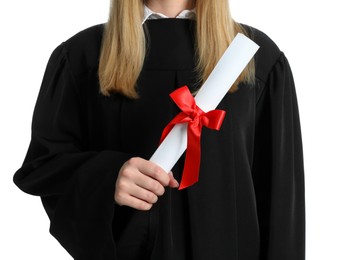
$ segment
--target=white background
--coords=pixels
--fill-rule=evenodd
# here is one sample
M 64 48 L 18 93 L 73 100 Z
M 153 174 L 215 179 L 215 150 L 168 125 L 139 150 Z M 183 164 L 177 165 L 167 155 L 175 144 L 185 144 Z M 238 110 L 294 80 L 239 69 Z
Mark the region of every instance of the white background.
M 12 178 L 14 172 L 20 167 L 26 153 L 30 138 L 30 128 L 32 113 L 47 61 L 53 49 L 60 43 L 79 31 L 94 24 L 105 22 L 108 16 L 109 0 L 92 1 L 86 0 L 61 0 L 55 1 L 40 0 L 1 1 L 0 8 L 0 131 L 0 259 L 9 260 L 19 259 L 32 260 L 72 260 L 68 254 L 48 232 L 49 222 L 38 197 L 26 195 L 13 185 Z M 232 0 L 231 4 L 233 16 L 237 21 L 251 25 L 267 33 L 278 45 L 288 58 L 292 67 L 296 84 L 302 126 L 305 168 L 306 194 L 306 237 L 307 260 L 338 260 L 338 188 L 338 120 L 337 45 L 337 28 L 333 25 L 338 23 L 333 0 L 316 1 L 312 0 L 255 0 Z

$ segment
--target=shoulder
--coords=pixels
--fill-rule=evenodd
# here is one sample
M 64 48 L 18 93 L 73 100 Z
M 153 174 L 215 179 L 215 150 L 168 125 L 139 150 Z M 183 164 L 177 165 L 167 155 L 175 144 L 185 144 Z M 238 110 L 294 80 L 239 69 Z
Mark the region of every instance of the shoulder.
M 104 24 L 98 24 L 85 29 L 79 32 L 70 38 L 65 41 L 61 44 L 63 48 L 64 53 L 67 57 L 71 69 L 74 74 L 80 74 L 98 65 L 100 53 L 102 37 L 103 36 Z
M 255 56 L 256 78 L 264 82 L 266 82 L 268 76 L 273 67 L 283 54 L 275 42 L 267 35 L 263 32 L 253 27 L 246 25 L 241 24 L 246 31 L 249 37 L 256 43 L 260 46 L 260 47 Z

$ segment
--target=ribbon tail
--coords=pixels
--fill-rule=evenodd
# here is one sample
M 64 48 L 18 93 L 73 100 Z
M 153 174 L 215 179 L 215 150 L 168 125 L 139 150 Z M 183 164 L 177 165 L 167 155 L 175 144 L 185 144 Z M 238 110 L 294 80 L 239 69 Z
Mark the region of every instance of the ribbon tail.
M 199 172 L 201 152 L 200 147 L 201 125 L 195 126 L 194 127 L 193 122 L 188 124 L 188 133 L 187 131 L 188 138 L 188 142 L 184 167 L 181 181 L 180 185 L 178 189 L 181 190 L 190 186 L 197 182 L 199 178 Z

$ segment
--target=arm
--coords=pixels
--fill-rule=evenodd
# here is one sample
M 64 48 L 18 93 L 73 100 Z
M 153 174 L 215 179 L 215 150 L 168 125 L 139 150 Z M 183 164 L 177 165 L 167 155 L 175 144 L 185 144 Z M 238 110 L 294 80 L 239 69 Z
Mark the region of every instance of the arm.
M 291 70 L 287 60 L 282 53 L 273 67 L 257 105 L 257 110 L 255 144 L 255 155 L 253 167 L 253 178 L 255 187 L 257 206 L 261 237 L 261 260 L 305 260 L 305 209 L 304 186 L 304 173 L 302 143 L 298 107 L 294 83 Z
M 22 167 L 14 174 L 14 182 L 23 191 L 40 197 L 51 222 L 50 232 L 75 259 L 115 259 L 115 249 L 111 226 L 114 210 L 114 198 L 115 184 L 120 168 L 132 155 L 110 150 L 102 151 L 95 151 L 86 149 L 86 139 L 84 118 L 78 91 L 77 91 L 64 47 L 60 45 L 53 53 L 48 63 L 33 115 L 31 143 Z

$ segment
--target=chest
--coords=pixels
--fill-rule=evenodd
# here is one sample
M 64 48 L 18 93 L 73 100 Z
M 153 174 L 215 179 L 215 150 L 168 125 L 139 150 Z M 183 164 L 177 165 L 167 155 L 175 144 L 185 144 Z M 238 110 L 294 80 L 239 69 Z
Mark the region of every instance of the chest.
M 109 97 L 104 97 L 96 91 L 89 94 L 91 96 L 86 107 L 87 111 L 86 122 L 89 144 L 90 148 L 96 150 L 111 149 L 126 152 L 147 158 L 150 157 L 159 144 L 160 137 L 163 129 L 169 122 L 179 111 L 174 102 L 170 99 L 169 94 L 175 89 L 183 85 L 187 85 L 193 88 L 196 82 L 193 71 L 187 71 L 145 71 L 140 78 L 138 86 L 140 97 L 134 100 L 128 99 L 119 95 L 113 95 Z M 236 92 L 231 94 L 229 93 L 223 98 L 217 109 L 226 110 L 227 114 L 220 130 L 216 131 L 204 128 L 202 134 L 202 144 L 212 147 L 216 147 L 223 143 L 224 144 L 229 143 L 230 139 L 238 144 L 236 145 L 252 146 L 253 140 L 255 116 L 255 105 L 256 103 L 254 87 L 243 86 Z M 95 99 L 92 95 L 96 95 Z

